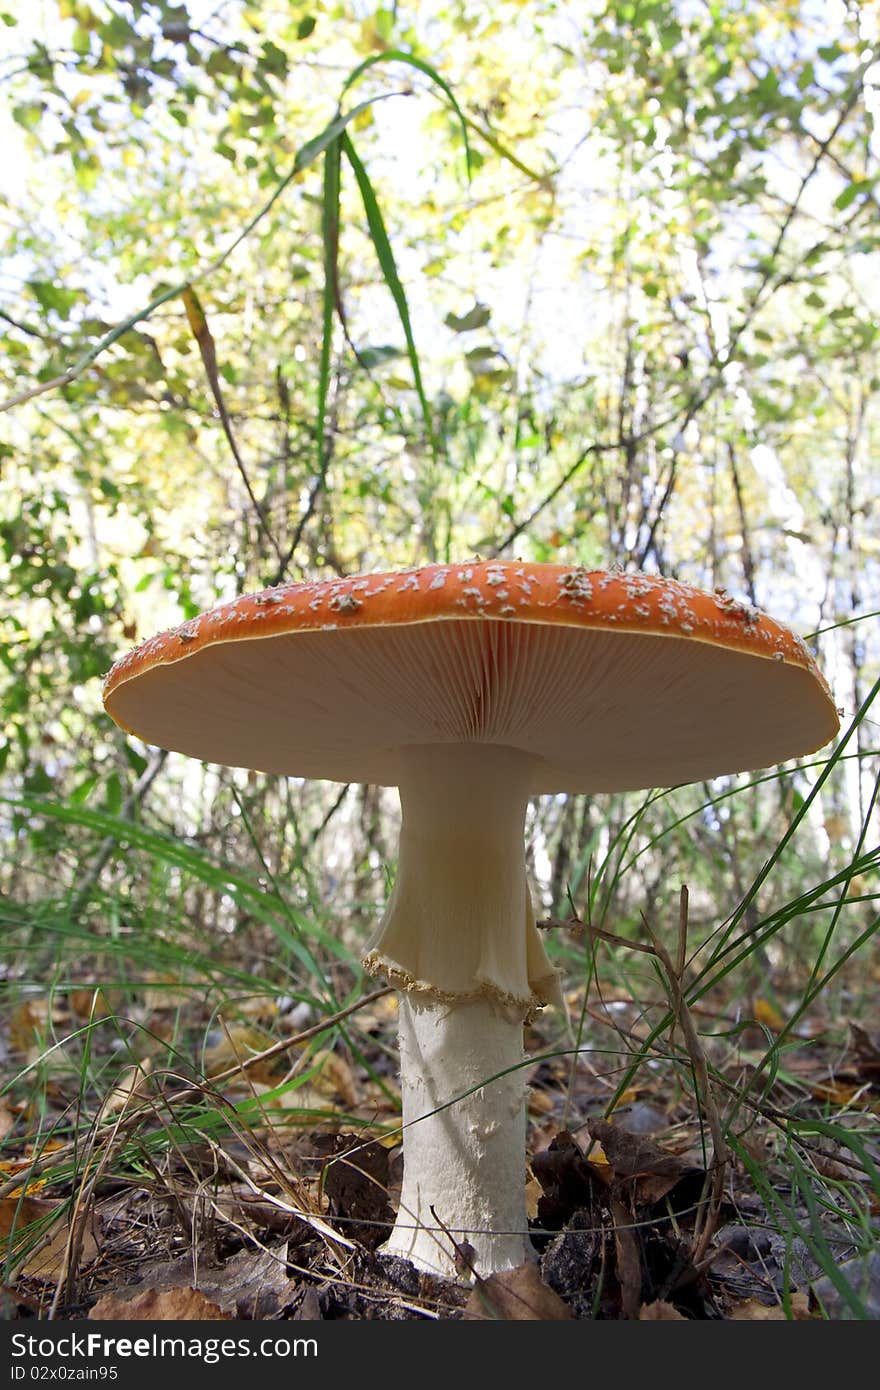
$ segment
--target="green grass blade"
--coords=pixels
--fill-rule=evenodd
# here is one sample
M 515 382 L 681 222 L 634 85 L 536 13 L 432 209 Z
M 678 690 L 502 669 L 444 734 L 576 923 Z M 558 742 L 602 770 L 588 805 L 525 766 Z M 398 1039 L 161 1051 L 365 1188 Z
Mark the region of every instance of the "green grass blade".
M 470 181 L 472 170 L 472 159 L 468 133 L 468 123 L 449 84 L 445 81 L 433 66 L 405 50 L 391 49 L 368 57 L 350 73 L 342 88 L 342 96 L 370 69 L 380 63 L 399 62 L 411 66 L 424 74 L 442 91 L 458 118 L 461 128 L 464 146 L 468 178 Z
M 361 194 L 371 236 L 385 281 L 393 297 L 405 337 L 408 355 L 432 453 L 436 461 L 439 451 L 429 403 L 426 396 L 404 288 L 400 280 L 379 204 L 369 177 L 347 134 L 341 136 L 342 147 L 355 175 Z
M 339 301 L 338 280 L 341 150 L 341 136 L 337 135 L 327 146 L 325 151 L 322 199 L 322 231 L 324 282 L 322 306 L 322 335 L 319 371 L 316 430 L 317 462 L 318 477 L 324 479 L 329 459 L 329 441 L 326 437 L 327 403 L 329 394 L 334 310 Z

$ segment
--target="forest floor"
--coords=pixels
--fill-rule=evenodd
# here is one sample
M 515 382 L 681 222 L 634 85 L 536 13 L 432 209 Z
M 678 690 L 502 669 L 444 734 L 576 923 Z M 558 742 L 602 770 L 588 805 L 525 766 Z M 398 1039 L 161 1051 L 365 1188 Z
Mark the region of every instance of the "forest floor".
M 568 999 L 578 1029 L 561 1031 L 552 1010 L 527 1030 L 530 1086 L 527 1203 L 535 1261 L 506 1274 L 454 1282 L 419 1274 L 407 1261 L 377 1254 L 394 1219 L 401 1174 L 396 1081 L 396 996 L 376 989 L 346 1011 L 359 1041 L 353 1052 L 342 1029 L 332 1050 L 311 1051 L 296 1090 L 286 1087 L 310 1039 L 326 1023 L 294 1008 L 267 1021 L 244 1012 L 211 1033 L 200 1076 L 141 1056 L 97 1102 L 44 1051 L 36 1097 L 34 1032 L 50 1008 L 55 1035 L 72 1035 L 96 1010 L 94 993 L 24 998 L 5 1014 L 0 1030 L 7 1079 L 28 1064 L 29 1087 L 12 1083 L 0 1103 L 0 1231 L 7 1249 L 1 1311 L 6 1318 L 107 1319 L 785 1319 L 880 1317 L 880 1033 L 818 1015 L 804 1020 L 771 1070 L 755 1065 L 782 1019 L 759 1003 L 759 1020 L 722 1037 L 724 1017 L 699 1021 L 710 1069 L 700 1083 L 700 1063 L 674 1035 L 665 1039 L 667 1064 L 633 1046 L 647 1035 L 645 1008 L 630 998 Z M 144 1031 L 163 1037 L 162 1010 L 182 1008 L 165 997 Z M 204 1025 L 208 1009 L 189 997 L 190 1023 Z

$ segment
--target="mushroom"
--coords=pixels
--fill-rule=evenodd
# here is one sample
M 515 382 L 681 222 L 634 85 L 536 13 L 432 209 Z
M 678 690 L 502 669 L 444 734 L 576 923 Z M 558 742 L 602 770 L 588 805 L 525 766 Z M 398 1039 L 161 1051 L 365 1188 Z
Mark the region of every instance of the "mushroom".
M 836 735 L 839 719 L 829 690 L 800 637 L 721 590 L 710 594 L 662 577 L 512 561 L 470 562 L 288 585 L 235 599 L 144 643 L 115 663 L 105 683 L 104 705 L 117 724 L 148 742 L 210 761 L 276 774 L 397 786 L 403 810 L 397 876 L 384 915 L 366 956 L 366 969 L 387 976 L 398 988 L 405 1172 L 399 1214 L 386 1249 L 433 1273 L 455 1274 L 457 1245 L 469 1244 L 473 1266 L 483 1276 L 526 1260 L 524 1020 L 560 995 L 557 980 L 535 925 L 524 861 L 524 825 L 528 798 L 541 793 L 606 792 L 666 786 L 769 765 L 815 750 Z

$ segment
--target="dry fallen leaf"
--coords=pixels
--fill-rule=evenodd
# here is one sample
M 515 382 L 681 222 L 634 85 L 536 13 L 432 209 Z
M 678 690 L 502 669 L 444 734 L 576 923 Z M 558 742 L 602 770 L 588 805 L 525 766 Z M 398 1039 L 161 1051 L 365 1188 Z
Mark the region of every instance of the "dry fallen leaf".
M 113 1089 L 108 1093 L 99 1113 L 98 1120 L 120 1113 L 136 1100 L 144 1098 L 148 1092 L 143 1085 L 151 1068 L 151 1063 L 147 1061 L 140 1065 L 134 1064 L 124 1069 Z
M 628 1086 L 617 1098 L 614 1104 L 614 1110 L 630 1105 L 638 1098 L 643 1088 L 636 1086 Z
M 66 1211 L 51 1223 L 51 1216 L 62 1207 L 62 1203 L 28 1197 L 11 1197 L 0 1200 L 0 1238 L 11 1239 L 11 1253 L 13 1257 L 24 1250 L 34 1239 L 34 1232 L 26 1229 L 38 1222 L 45 1223 L 44 1233 L 37 1237 L 32 1249 L 19 1267 L 19 1273 L 51 1283 L 57 1282 L 65 1265 L 70 1229 L 69 1215 Z M 87 1217 L 80 1229 L 81 1242 L 76 1261 L 78 1266 L 90 1263 L 98 1253 L 91 1217 Z
M 545 1089 L 536 1087 L 530 1092 L 528 1100 L 528 1112 L 530 1116 L 539 1116 L 554 1113 L 555 1103 L 553 1096 Z
M 359 1010 L 358 1016 L 361 1027 L 364 1033 L 370 1033 L 380 1030 L 388 1024 L 396 1025 L 399 1009 L 396 992 L 392 990 L 386 994 L 382 995 L 367 1006 Z
M 113 1011 L 103 990 L 97 986 L 72 989 L 68 996 L 68 1002 L 72 1015 L 79 1020 L 97 1020 L 109 1017 Z
M 590 1138 L 600 1143 L 617 1189 L 625 1187 L 636 1206 L 649 1205 L 661 1200 L 683 1179 L 692 1177 L 702 1182 L 704 1173 L 694 1165 L 661 1148 L 647 1137 L 630 1133 L 622 1126 L 609 1121 L 598 1119 L 589 1122 Z M 596 1164 L 595 1173 L 607 1182 L 609 1168 Z
M 249 1082 L 250 1087 L 258 1097 L 268 1097 L 261 1106 L 269 1128 L 286 1123 L 286 1115 L 293 1117 L 300 1113 L 306 1116 L 334 1111 L 334 1107 L 316 1090 L 307 1084 L 281 1086 L 277 1079 L 271 1083 Z M 238 1078 L 232 1078 L 224 1084 L 233 1086 Z
M 354 1078 L 348 1062 L 337 1053 L 322 1049 L 314 1053 L 309 1063 L 309 1068 L 315 1068 L 315 1074 L 310 1077 L 310 1084 L 319 1095 L 331 1099 L 337 1096 L 348 1106 L 356 1106 L 358 1097 Z
M 544 1150 L 534 1154 L 531 1163 L 532 1172 L 544 1192 L 538 1201 L 537 1218 L 542 1225 L 561 1228 L 578 1208 L 589 1205 L 592 1191 L 591 1166 L 586 1162 L 578 1145 L 571 1134 L 559 1130 Z
M 161 1255 L 146 1259 L 139 1267 L 140 1278 L 105 1295 L 91 1312 L 94 1319 L 104 1316 L 123 1321 L 130 1316 L 143 1320 L 149 1317 L 198 1319 L 203 1316 L 198 1299 L 203 1299 L 216 1310 L 208 1316 L 254 1320 L 263 1320 L 280 1316 L 297 1298 L 299 1285 L 287 1275 L 288 1242 L 284 1241 L 271 1249 L 260 1246 L 241 1250 L 221 1264 L 200 1260 L 195 1270 L 191 1257 L 168 1258 Z M 179 1305 L 192 1311 L 174 1311 Z
M 730 1320 L 788 1320 L 784 1307 L 778 1303 L 766 1305 L 753 1297 L 736 1306 L 730 1313 Z M 809 1318 L 809 1300 L 806 1292 L 799 1291 L 791 1294 L 791 1307 L 792 1315 L 795 1320 L 803 1320 Z
M 306 1287 L 302 1293 L 302 1300 L 299 1307 L 293 1316 L 294 1320 L 318 1321 L 322 1318 L 320 1302 L 316 1290 L 311 1287 Z
M 528 1219 L 533 1221 L 537 1219 L 539 1205 L 543 1192 L 541 1185 L 533 1175 L 529 1174 L 526 1185 L 526 1210 Z
M 856 1060 L 857 1068 L 861 1076 L 880 1085 L 880 1044 L 876 1043 L 868 1032 L 850 1021 L 850 1028 Z
M 34 1167 L 31 1159 L 11 1160 L 0 1163 L 0 1182 L 4 1182 L 19 1172 L 26 1173 Z M 27 1184 L 26 1193 L 31 1195 L 36 1193 L 46 1186 L 46 1178 L 35 1178 Z M 17 1200 L 22 1192 L 22 1187 L 16 1187 L 8 1194 L 11 1199 Z
M 785 1019 L 776 1006 L 766 999 L 757 998 L 754 1005 L 753 1014 L 755 1021 L 773 1032 L 779 1032 L 785 1027 Z
M 662 1300 L 658 1300 L 651 1303 L 643 1305 L 639 1312 L 639 1320 L 688 1320 L 671 1304 Z
M 617 1276 L 621 1292 L 621 1306 L 625 1319 L 639 1319 L 641 1303 L 642 1269 L 638 1243 L 635 1234 L 632 1215 L 622 1203 L 612 1198 L 611 1211 L 614 1223 L 614 1235 Z
M 478 1281 L 471 1293 L 462 1316 L 468 1320 L 568 1320 L 571 1316 L 570 1310 L 560 1297 L 542 1281 L 535 1264 L 528 1263 L 500 1272 Z
M 143 994 L 144 1007 L 153 1013 L 176 1011 L 186 1007 L 192 1000 L 194 992 L 193 987 L 166 977 L 159 972 L 150 972 L 146 978 Z
M 49 1215 L 55 1208 L 55 1203 L 48 1201 L 14 1195 L 0 1200 L 0 1238 L 7 1239 L 14 1233 L 18 1234 L 24 1228 Z
M 278 1000 L 265 995 L 254 996 L 235 1002 L 236 1017 L 267 1026 L 273 1025 L 280 1013 Z
M 872 1097 L 869 1083 L 852 1084 L 841 1080 L 828 1079 L 810 1084 L 810 1092 L 813 1098 L 822 1101 L 826 1101 L 835 1106 L 842 1108 L 866 1110 L 877 1110 L 877 1103 Z
M 22 1056 L 29 1061 L 35 1061 L 44 1051 L 53 1028 L 64 1023 L 68 1015 L 58 999 L 35 996 L 30 996 L 18 1002 L 10 1012 L 8 1024 L 8 1040 L 11 1051 Z
M 277 1084 L 283 1073 L 283 1059 L 275 1055 L 256 1061 L 256 1057 L 270 1049 L 277 1040 L 268 1032 L 249 1023 L 241 1022 L 226 1025 L 222 1035 L 205 1053 L 204 1062 L 205 1073 L 210 1077 L 240 1068 L 243 1062 L 249 1063 L 241 1078 L 232 1075 L 224 1081 L 227 1086 L 236 1083 L 246 1075 L 250 1083 Z
M 824 828 L 827 836 L 832 843 L 836 843 L 846 838 L 849 832 L 849 827 L 846 818 L 841 815 L 835 814 L 830 814 L 825 817 L 824 824 Z
M 382 1085 L 374 1081 L 367 1081 L 362 1088 L 363 1099 L 361 1103 L 362 1117 L 375 1117 L 381 1115 L 399 1115 L 401 1108 L 399 1088 L 391 1078 L 383 1078 Z M 396 1142 L 400 1142 L 398 1134 Z
M 286 1270 L 288 1246 L 286 1242 L 273 1250 L 246 1248 L 227 1260 L 218 1274 L 200 1280 L 203 1292 L 217 1299 L 221 1309 L 230 1309 L 230 1316 L 252 1320 L 262 1320 L 278 1316 L 289 1304 L 298 1288 L 297 1282 L 289 1277 Z
M 128 1299 L 112 1294 L 105 1295 L 93 1306 L 88 1315 L 90 1320 L 123 1321 L 162 1321 L 185 1320 L 189 1321 L 228 1320 L 232 1315 L 224 1312 L 198 1290 L 191 1288 L 172 1288 L 162 1290 L 148 1289 Z

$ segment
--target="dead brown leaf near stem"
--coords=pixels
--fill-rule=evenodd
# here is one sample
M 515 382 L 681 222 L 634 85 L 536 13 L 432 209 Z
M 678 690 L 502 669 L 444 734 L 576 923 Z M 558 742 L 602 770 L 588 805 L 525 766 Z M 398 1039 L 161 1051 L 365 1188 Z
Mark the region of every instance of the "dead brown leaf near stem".
M 686 1184 L 687 1191 L 676 1194 L 685 1199 L 682 1205 L 687 1205 L 690 1197 L 697 1198 L 702 1190 L 705 1174 L 704 1170 L 664 1150 L 647 1137 L 633 1134 L 613 1122 L 598 1119 L 588 1122 L 590 1137 L 601 1145 L 606 1164 L 594 1165 L 597 1174 L 621 1195 L 625 1195 L 638 1208 L 650 1206 L 668 1196 L 681 1184 Z
M 703 1170 L 606 1120 L 595 1120 L 588 1126 L 596 1145 L 588 1159 L 570 1134 L 558 1133 L 547 1150 L 532 1159 L 532 1169 L 543 1190 L 536 1212 L 540 1225 L 560 1231 L 544 1252 L 541 1271 L 553 1290 L 571 1302 L 576 1316 L 639 1319 L 644 1302 L 681 1300 L 689 1315 L 703 1316 L 702 1298 L 687 1244 L 673 1233 L 669 1212 L 689 1210 L 701 1191 L 705 1175 Z
M 537 1219 L 542 1226 L 557 1227 L 565 1223 L 577 1208 L 588 1205 L 594 1195 L 596 1183 L 636 1209 L 645 1209 L 669 1196 L 671 1210 L 683 1209 L 698 1199 L 705 1177 L 704 1170 L 664 1150 L 644 1136 L 635 1135 L 610 1121 L 596 1119 L 588 1124 L 590 1136 L 600 1147 L 586 1157 L 572 1135 L 560 1130 L 546 1150 L 532 1158 L 531 1168 L 543 1191 L 537 1209 Z
M 530 1262 L 520 1266 L 494 1274 L 485 1279 L 478 1279 L 465 1307 L 463 1317 L 467 1320 L 569 1320 L 572 1314 L 564 1301 L 542 1280 L 536 1266 Z
M 536 1206 L 536 1218 L 539 1225 L 545 1228 L 560 1229 L 578 1208 L 588 1205 L 592 1195 L 592 1186 L 595 1176 L 572 1135 L 561 1130 L 551 1141 L 547 1148 L 533 1157 L 530 1167 L 542 1191 Z

